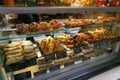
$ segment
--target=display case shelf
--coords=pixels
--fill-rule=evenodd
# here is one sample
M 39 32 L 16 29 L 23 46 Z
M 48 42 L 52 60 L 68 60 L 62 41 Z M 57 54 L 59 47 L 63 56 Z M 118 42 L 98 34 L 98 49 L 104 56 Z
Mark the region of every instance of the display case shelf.
M 66 29 L 60 30 L 50 31 L 40 32 L 27 34 L 19 35 L 10 35 L 10 31 L 7 35 L 7 36 L 2 35 L 4 36 L 2 37 L 0 37 L 0 41 L 5 40 L 9 40 L 21 38 L 31 37 L 35 37 L 44 35 L 48 35 L 57 33 L 61 33 L 72 32 L 76 32 L 77 30 L 77 32 L 81 30 L 81 28 L 68 28 L 70 29 Z M 3 33 L 4 35 L 4 30 Z M 12 31 L 13 31 L 13 30 L 12 29 Z M 6 33 L 6 32 L 5 31 L 5 33 Z
M 120 8 L 118 7 L 0 7 L 0 11 L 1 15 L 3 13 L 48 13 L 46 14 L 51 13 L 70 13 L 85 12 L 101 12 L 99 11 L 104 12 L 120 12 Z
M 85 25 L 87 26 L 83 28 L 81 27 L 76 27 L 74 28 L 70 27 L 66 26 L 68 27 L 65 26 L 65 28 L 61 30 L 47 31 L 41 32 L 37 32 L 26 34 L 20 34 L 20 35 L 15 33 L 14 35 L 10 33 L 16 32 L 15 31 L 18 29 L 6 29 L 8 30 L 4 29 L 0 29 L 1 33 L 2 31 L 2 36 L 0 37 L 0 41 L 5 40 L 9 40 L 21 38 L 31 37 L 35 37 L 44 35 L 48 35 L 58 33 L 76 33 L 81 30 L 89 30 L 102 27 L 108 27 L 108 28 L 112 26 L 113 25 L 115 25 L 119 23 L 117 22 L 111 22 L 113 23 L 109 22 L 107 23 L 95 24 L 89 25 Z M 4 35 L 5 32 L 6 35 Z

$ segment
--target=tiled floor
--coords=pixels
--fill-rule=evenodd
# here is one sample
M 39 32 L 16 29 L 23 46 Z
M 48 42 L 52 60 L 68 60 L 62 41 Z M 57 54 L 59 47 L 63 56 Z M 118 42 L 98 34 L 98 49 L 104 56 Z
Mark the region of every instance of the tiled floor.
M 89 79 L 90 80 L 120 80 L 120 66 L 117 67 L 103 73 L 99 75 Z

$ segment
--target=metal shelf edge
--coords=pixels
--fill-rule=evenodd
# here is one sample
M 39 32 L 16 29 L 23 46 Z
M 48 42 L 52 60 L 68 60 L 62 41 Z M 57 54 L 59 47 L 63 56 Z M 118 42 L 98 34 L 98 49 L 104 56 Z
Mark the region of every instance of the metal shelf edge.
M 101 12 L 99 11 L 104 12 L 120 12 L 120 7 L 0 7 L 0 14 L 5 13 L 69 13 L 84 12 Z

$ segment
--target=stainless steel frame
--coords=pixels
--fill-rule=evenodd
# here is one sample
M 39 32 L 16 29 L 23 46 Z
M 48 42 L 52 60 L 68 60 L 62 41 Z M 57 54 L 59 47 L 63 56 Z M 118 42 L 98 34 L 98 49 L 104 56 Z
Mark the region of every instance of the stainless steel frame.
M 83 8 L 75 7 L 77 8 L 73 7 L 0 7 L 0 13 L 48 13 L 46 14 L 51 13 L 70 13 L 85 12 L 101 12 L 99 11 L 104 12 L 120 12 L 120 8 L 118 7 L 86 7 L 88 8 L 84 7 Z

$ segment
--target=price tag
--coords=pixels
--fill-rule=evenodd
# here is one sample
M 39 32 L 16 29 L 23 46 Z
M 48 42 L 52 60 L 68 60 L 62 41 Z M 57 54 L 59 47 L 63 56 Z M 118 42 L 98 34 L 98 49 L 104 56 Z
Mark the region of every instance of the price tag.
M 80 46 L 76 46 L 73 48 L 75 53 L 77 53 L 81 52 L 81 47 Z

